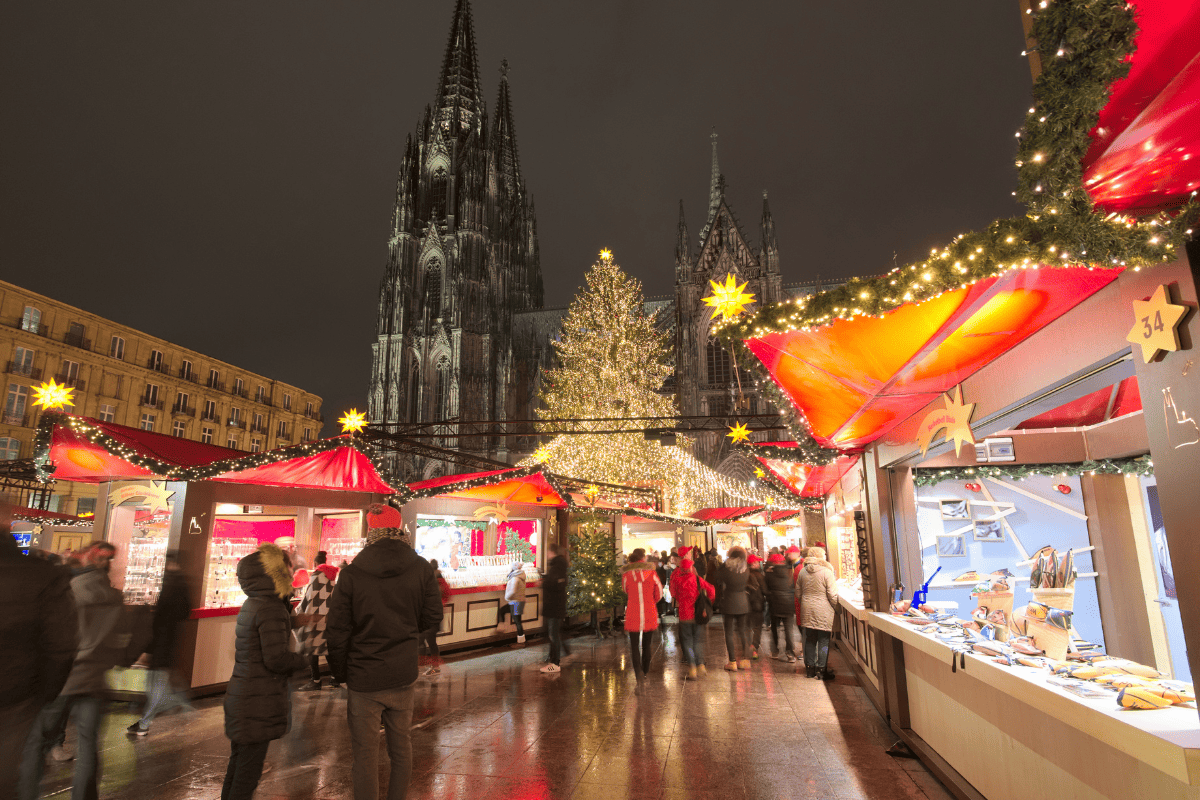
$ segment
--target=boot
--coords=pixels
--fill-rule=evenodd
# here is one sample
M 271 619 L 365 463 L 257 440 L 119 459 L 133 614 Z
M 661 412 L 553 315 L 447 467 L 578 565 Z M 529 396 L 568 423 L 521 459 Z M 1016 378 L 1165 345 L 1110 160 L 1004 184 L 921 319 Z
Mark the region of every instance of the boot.
M 694 665 L 689 665 L 687 673 L 687 680 L 697 680 L 697 667 Z
M 808 666 L 806 669 L 806 678 L 813 678 L 817 677 L 817 672 L 816 668 L 812 666 Z
M 737 662 L 731 661 L 725 665 L 724 669 L 731 672 L 738 671 L 738 666 Z
M 820 672 L 821 679 L 827 681 L 835 680 L 836 674 L 833 670 L 827 668 Z
M 699 664 L 697 668 L 699 672 L 700 677 L 705 677 L 707 674 L 707 669 L 705 664 Z

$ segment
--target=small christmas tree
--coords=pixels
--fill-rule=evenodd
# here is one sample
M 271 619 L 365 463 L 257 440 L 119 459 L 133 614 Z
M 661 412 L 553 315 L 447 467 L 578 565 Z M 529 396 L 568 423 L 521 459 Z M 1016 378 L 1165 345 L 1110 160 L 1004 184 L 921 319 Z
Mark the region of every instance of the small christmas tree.
M 523 562 L 528 563 L 533 562 L 535 559 L 531 544 L 520 536 L 517 531 L 511 529 L 506 531 L 504 539 L 506 554 L 510 556 L 514 562 L 519 557 Z
M 577 516 L 578 529 L 570 534 L 571 566 L 568 577 L 568 613 L 573 614 L 590 613 L 594 615 L 600 610 L 622 605 L 625 600 L 620 571 L 616 561 L 616 551 L 612 527 L 607 518 L 595 513 L 584 513 Z

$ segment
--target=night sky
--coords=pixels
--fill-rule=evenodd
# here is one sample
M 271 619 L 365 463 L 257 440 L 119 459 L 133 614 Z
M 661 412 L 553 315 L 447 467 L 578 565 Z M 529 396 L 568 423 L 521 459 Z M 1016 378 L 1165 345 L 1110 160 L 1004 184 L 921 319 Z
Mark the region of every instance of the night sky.
M 378 284 L 386 262 L 387 227 L 404 143 L 434 95 L 454 5 L 452 0 L 338 3 L 289 0 L 127 2 L 8 3 L 0 13 L 0 268 L 4 279 L 323 396 L 327 425 L 350 405 L 365 405 Z M 547 306 L 567 305 L 600 247 L 608 246 L 651 296 L 671 293 L 678 200 L 683 199 L 694 246 L 707 209 L 711 130 L 716 127 L 728 199 L 756 247 L 763 189 L 769 190 L 785 282 L 876 274 L 997 217 L 1016 215 L 1015 133 L 1029 104 L 1031 81 L 1016 2 L 799 2 L 474 0 L 474 25 L 488 108 L 494 109 L 501 58 L 508 58 L 522 173 L 536 201 Z

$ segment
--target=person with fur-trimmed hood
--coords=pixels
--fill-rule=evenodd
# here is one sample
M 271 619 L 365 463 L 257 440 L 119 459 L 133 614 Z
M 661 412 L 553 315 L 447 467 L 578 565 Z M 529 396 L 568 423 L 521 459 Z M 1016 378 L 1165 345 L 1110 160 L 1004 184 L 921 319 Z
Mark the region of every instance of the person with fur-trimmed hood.
M 838 599 L 836 583 L 832 566 L 825 558 L 825 552 L 820 547 L 812 547 L 807 550 L 803 565 L 797 572 L 796 582 L 798 613 L 797 622 L 801 629 L 807 677 L 831 680 L 836 676 L 827 666 L 828 651 Z
M 630 554 L 628 563 L 623 567 L 622 585 L 627 597 L 624 626 L 629 637 L 634 671 L 640 689 L 651 665 L 653 633 L 659 623 L 657 605 L 663 594 L 662 587 L 653 564 L 645 560 L 645 549 L 637 548 Z
M 293 673 L 306 667 L 307 659 L 290 649 L 293 620 L 290 604 L 293 574 L 287 554 L 275 544 L 264 543 L 254 552 L 241 559 L 236 567 L 239 583 L 247 598 L 239 612 L 236 623 L 235 662 L 224 700 L 225 732 L 231 743 L 231 752 L 221 796 L 222 800 L 247 800 L 252 797 L 261 777 L 269 742 L 285 735 L 289 729 L 290 703 L 288 680 Z

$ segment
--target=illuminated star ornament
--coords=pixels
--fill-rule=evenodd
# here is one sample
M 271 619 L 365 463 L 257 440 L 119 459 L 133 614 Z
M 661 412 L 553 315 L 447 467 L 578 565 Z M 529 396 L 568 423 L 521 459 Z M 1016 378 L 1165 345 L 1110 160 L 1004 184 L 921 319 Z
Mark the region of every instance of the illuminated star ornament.
M 1141 346 L 1145 363 L 1151 362 L 1161 351 L 1177 351 L 1180 347 L 1177 327 L 1189 309 L 1185 306 L 1171 304 L 1166 285 L 1160 285 L 1148 301 L 1133 301 L 1135 322 L 1126 339 L 1130 343 Z
M 731 443 L 735 444 L 739 442 L 748 440 L 750 432 L 746 424 L 739 422 L 736 426 L 730 427 L 726 436 L 731 439 Z
M 548 447 L 543 445 L 535 450 L 535 451 L 532 455 L 533 460 L 537 463 L 544 463 L 550 458 L 550 451 Z
M 590 503 L 594 504 L 600 492 L 599 486 L 591 484 L 585 488 L 585 493 Z
M 62 409 L 69 405 L 74 405 L 73 389 L 64 384 L 58 384 L 52 377 L 50 381 L 34 387 L 34 404 L 39 405 L 45 410 Z
M 713 292 L 710 296 L 703 298 L 703 302 L 714 309 L 725 320 L 734 318 L 745 312 L 746 306 L 754 301 L 755 295 L 743 292 L 748 283 L 742 283 L 739 287 L 732 273 L 727 273 L 724 285 L 715 281 L 709 281 Z
M 924 456 L 938 432 L 944 430 L 945 441 L 954 441 L 956 457 L 963 443 L 975 444 L 975 439 L 970 426 L 970 420 L 976 404 L 963 404 L 961 385 L 958 386 L 956 400 L 952 391 L 943 397 L 944 407 L 930 412 L 920 424 L 917 441 Z
M 356 409 L 351 409 L 342 416 L 338 421 L 342 428 L 342 433 L 354 433 L 361 432 L 366 425 L 365 412 L 360 412 Z
M 605 262 L 611 262 L 613 257 L 612 251 L 606 248 L 600 251 L 600 259 Z
M 765 478 L 766 472 L 760 467 L 755 467 L 754 472 L 755 476 L 760 479 Z

